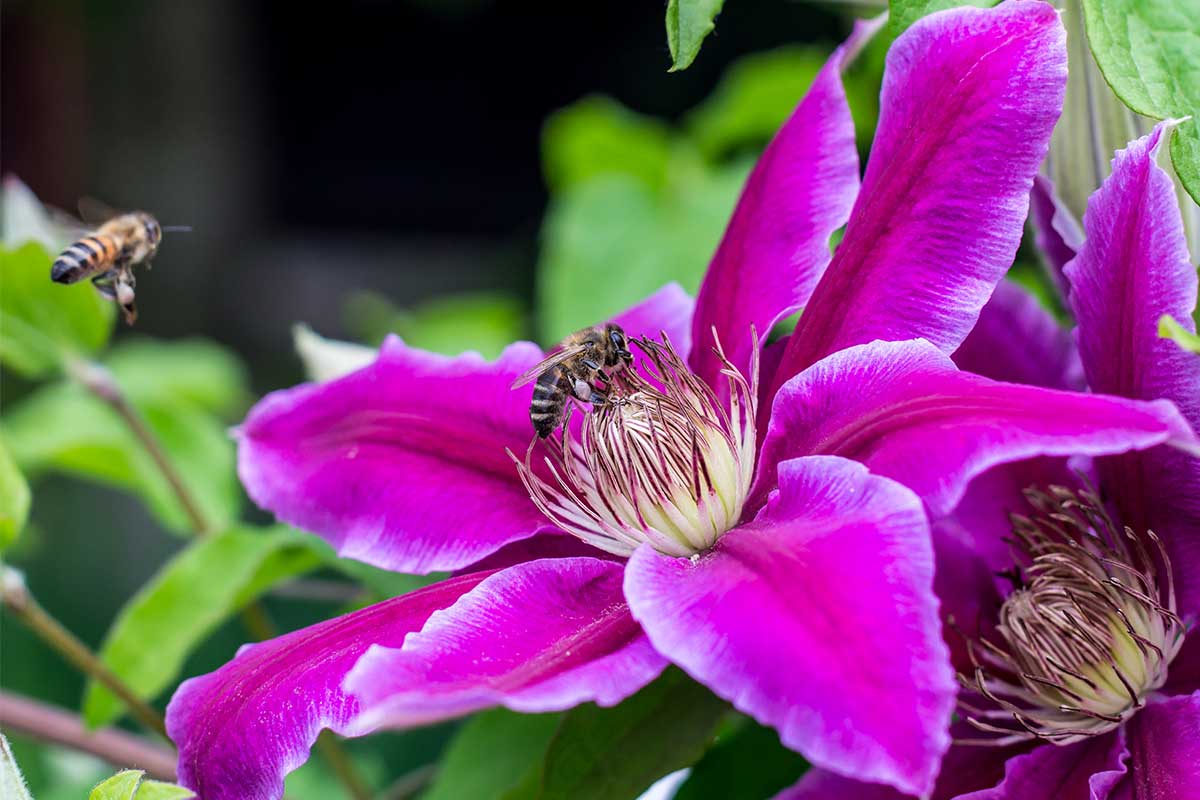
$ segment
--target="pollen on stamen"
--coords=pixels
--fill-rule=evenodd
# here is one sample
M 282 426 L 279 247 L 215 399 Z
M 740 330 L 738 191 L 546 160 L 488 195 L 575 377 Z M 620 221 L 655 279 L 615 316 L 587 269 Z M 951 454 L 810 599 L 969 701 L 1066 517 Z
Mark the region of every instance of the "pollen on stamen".
M 719 341 L 713 349 L 723 360 L 729 399 L 723 404 L 713 390 L 689 369 L 664 334 L 657 340 L 647 338 L 630 340 L 641 353 L 646 376 L 633 369 L 624 370 L 607 390 L 608 400 L 577 420 L 569 411 L 560 433 L 547 442 L 533 441 L 523 460 L 510 453 L 530 496 L 542 512 L 560 528 L 605 551 L 627 557 L 644 542 L 667 555 L 690 556 L 710 548 L 721 535 L 738 524 L 754 473 L 757 361 L 747 378 L 723 356 Z
M 980 701 L 960 701 L 968 723 L 993 737 L 961 741 L 968 744 L 1005 745 L 1035 738 L 1063 745 L 1111 731 L 1143 707 L 1148 695 L 1164 685 L 1171 662 L 1182 646 L 1186 629 L 1178 616 L 1170 561 L 1158 537 L 1151 531 L 1139 532 L 1117 525 L 1094 492 L 1052 487 L 1025 492 L 1034 513 L 1012 516 L 1018 586 L 1002 605 L 994 639 L 967 641 L 974 674 L 959 676 L 963 687 Z

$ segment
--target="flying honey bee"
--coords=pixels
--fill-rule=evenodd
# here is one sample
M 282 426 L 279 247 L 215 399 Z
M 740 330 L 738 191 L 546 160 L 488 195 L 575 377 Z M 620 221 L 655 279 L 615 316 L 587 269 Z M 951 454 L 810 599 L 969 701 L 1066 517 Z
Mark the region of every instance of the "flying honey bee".
M 608 385 L 616 374 L 630 364 L 633 358 L 628 348 L 625 333 L 618 324 L 610 323 L 577 331 L 565 338 L 552 354 L 518 378 L 512 385 L 513 389 L 536 380 L 530 408 L 530 419 L 539 438 L 545 439 L 561 424 L 568 398 L 572 396 L 583 402 L 596 403 L 606 401 L 608 395 L 596 386 L 597 379 Z
M 107 221 L 74 242 L 61 253 L 52 265 L 51 280 L 64 284 L 73 284 L 88 277 L 103 296 L 118 303 L 127 324 L 132 325 L 136 320 L 134 267 L 144 263 L 148 267 L 160 244 L 164 229 L 153 216 L 145 212 L 118 213 L 104 210 Z M 181 225 L 165 230 L 189 230 Z

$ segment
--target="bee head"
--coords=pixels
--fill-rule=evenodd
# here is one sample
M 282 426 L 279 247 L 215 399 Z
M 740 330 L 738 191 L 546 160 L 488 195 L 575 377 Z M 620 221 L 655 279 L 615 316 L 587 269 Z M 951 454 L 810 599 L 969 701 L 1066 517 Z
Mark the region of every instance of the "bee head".
M 141 213 L 140 215 L 147 239 L 152 249 L 156 250 L 162 239 L 162 228 L 156 219 L 149 214 Z
M 610 323 L 607 327 L 607 335 L 614 349 L 615 355 L 619 362 L 628 365 L 632 363 L 633 357 L 631 352 L 629 351 L 626 337 L 622 328 L 614 323 Z

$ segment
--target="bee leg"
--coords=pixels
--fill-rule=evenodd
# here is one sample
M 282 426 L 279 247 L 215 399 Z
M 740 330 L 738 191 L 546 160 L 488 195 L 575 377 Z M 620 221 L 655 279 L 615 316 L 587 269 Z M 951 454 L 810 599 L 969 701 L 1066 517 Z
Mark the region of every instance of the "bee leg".
M 111 301 L 116 301 L 117 295 L 116 283 L 118 278 L 118 270 L 115 268 L 106 271 L 98 275 L 92 279 L 93 285 L 102 296 Z
M 137 311 L 135 305 L 134 283 L 130 275 L 119 277 L 115 285 L 116 299 L 121 307 L 124 320 L 129 325 L 133 325 L 137 318 Z

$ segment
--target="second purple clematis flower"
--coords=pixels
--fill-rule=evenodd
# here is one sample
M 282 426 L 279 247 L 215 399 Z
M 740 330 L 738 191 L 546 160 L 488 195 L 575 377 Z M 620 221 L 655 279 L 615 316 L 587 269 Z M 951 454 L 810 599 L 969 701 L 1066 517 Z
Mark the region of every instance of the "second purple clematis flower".
M 955 516 L 934 524 L 941 599 L 969 645 L 955 656 L 963 679 L 962 718 L 934 794 L 935 800 L 1178 800 L 1200 795 L 1200 457 L 1170 447 L 1096 458 L 1092 475 L 1083 482 L 1052 460 L 1002 466 L 971 486 Z M 1092 389 L 1132 398 L 1172 400 L 1192 426 L 1200 426 L 1200 360 L 1157 335 L 1158 318 L 1168 313 L 1190 328 L 1197 301 L 1197 272 L 1190 260 L 1172 181 L 1155 161 L 1172 123 L 1163 123 L 1116 154 L 1111 175 L 1089 201 L 1081 235 L 1059 249 L 1080 361 Z M 1057 384 L 1072 372 L 1072 358 L 1063 356 L 1063 332 L 1025 304 L 1010 287 L 993 299 L 992 317 L 1009 320 L 1003 335 L 980 327 L 957 357 L 984 372 L 1001 368 L 1029 382 Z M 899 800 L 896 792 L 816 771 L 780 799 Z
M 993 10 L 963 9 L 934 15 L 908 29 L 889 53 L 876 145 L 860 191 L 854 133 L 839 74 L 854 41 L 835 53 L 752 173 L 695 303 L 671 286 L 615 319 L 640 343 L 642 357 L 623 403 L 575 418 L 561 448 L 528 450 L 530 392 L 508 388 L 543 355 L 534 344 L 515 343 L 495 361 L 421 353 L 391 338 L 373 364 L 339 380 L 274 393 L 254 408 L 240 432 L 239 469 L 250 496 L 284 520 L 327 537 L 343 555 L 400 571 L 458 570 L 456 578 L 243 650 L 227 666 L 183 684 L 168 708 L 168 729 L 180 749 L 179 779 L 206 799 L 280 797 L 283 775 L 302 762 L 321 727 L 347 735 L 444 719 L 498 704 L 528 712 L 621 702 L 674 662 L 741 710 L 778 729 L 783 742 L 829 770 L 920 794 L 933 788 L 956 693 L 934 593 L 927 510 L 943 515 L 955 507 L 972 478 L 995 464 L 1040 455 L 1123 453 L 1193 438 L 1172 405 L 1005 384 L 958 371 L 946 355 L 959 345 L 1017 250 L 1031 184 L 1059 110 L 1065 76 L 1063 33 L 1054 10 L 1039 2 L 1009 2 Z M 756 335 L 803 306 L 802 322 L 788 342 L 762 350 Z M 832 261 L 826 243 L 843 223 L 847 231 Z

